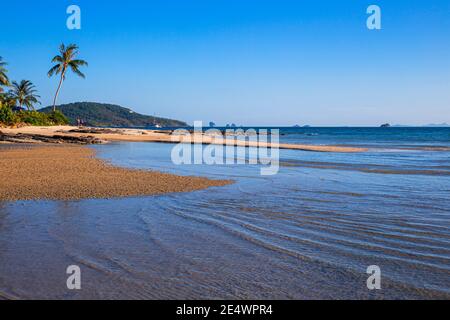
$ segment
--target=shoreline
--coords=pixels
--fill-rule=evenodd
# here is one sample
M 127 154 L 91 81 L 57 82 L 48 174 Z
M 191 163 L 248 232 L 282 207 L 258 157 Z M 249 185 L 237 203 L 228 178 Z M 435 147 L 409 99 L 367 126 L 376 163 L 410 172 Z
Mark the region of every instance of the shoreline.
M 154 171 L 123 168 L 115 166 L 95 157 L 96 153 L 94 149 L 82 146 L 64 145 L 19 145 L 11 144 L 0 147 L 0 175 L 5 178 L 0 180 L 0 201 L 55 200 L 107 199 L 129 197 L 146 196 L 202 190 L 212 187 L 225 186 L 231 184 L 232 180 L 214 180 L 202 177 L 182 176 Z
M 81 144 L 85 140 L 91 140 L 91 143 L 105 143 L 113 141 L 136 142 L 171 143 L 195 143 L 234 146 L 247 147 L 259 147 L 284 149 L 305 151 L 347 153 L 367 152 L 368 148 L 316 145 L 292 144 L 280 143 L 276 144 L 251 141 L 245 141 L 196 133 L 188 137 L 180 135 L 171 135 L 171 132 L 165 132 L 156 130 L 134 129 L 80 128 L 72 126 L 38 127 L 28 126 L 19 128 L 0 128 L 0 132 L 9 135 L 30 135 L 28 136 L 38 135 L 42 137 L 55 137 L 55 143 L 64 143 L 68 140 L 74 139 L 81 140 Z M 69 143 L 78 143 L 73 141 L 69 141 Z M 29 142 L 34 143 L 31 139 Z M 90 144 L 89 142 L 83 144 Z

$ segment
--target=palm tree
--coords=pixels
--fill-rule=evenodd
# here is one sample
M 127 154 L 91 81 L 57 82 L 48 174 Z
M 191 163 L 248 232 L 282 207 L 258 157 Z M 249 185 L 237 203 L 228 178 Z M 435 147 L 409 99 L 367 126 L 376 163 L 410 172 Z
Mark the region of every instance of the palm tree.
M 9 79 L 8 79 L 6 67 L 7 63 L 3 61 L 2 57 L 0 57 L 0 92 L 3 92 L 3 88 L 2 90 L 1 86 L 9 86 Z
M 88 64 L 85 60 L 74 59 L 78 53 L 78 45 L 72 44 L 66 47 L 64 44 L 61 44 L 59 50 L 60 54 L 56 56 L 52 59 L 52 63 L 58 63 L 49 70 L 48 75 L 49 77 L 60 74 L 60 81 L 54 98 L 53 107 L 53 111 L 56 111 L 56 103 L 63 81 L 64 81 L 69 67 L 74 73 L 83 78 L 85 78 L 85 76 L 79 69 L 80 66 L 87 66 Z
M 33 104 L 41 103 L 38 100 L 39 96 L 34 93 L 36 93 L 35 86 L 29 80 L 23 80 L 19 83 L 14 81 L 12 84 L 12 88 L 10 91 L 11 98 L 18 103 L 20 108 L 26 106 L 28 110 L 34 110 Z

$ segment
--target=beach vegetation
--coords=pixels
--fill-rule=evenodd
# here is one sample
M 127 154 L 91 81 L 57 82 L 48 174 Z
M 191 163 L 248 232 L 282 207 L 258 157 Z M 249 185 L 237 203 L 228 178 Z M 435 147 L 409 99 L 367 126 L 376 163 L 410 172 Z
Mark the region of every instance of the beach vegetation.
M 0 94 L 0 105 L 5 106 L 12 108 L 15 106 L 15 101 L 13 97 L 11 96 L 10 92 L 4 93 L 5 92 L 1 93 Z
M 26 110 L 14 111 L 12 107 L 0 100 L 0 126 L 18 126 L 22 125 L 41 126 L 65 125 L 69 124 L 68 118 L 63 115 L 62 112 L 58 111 L 47 113 L 45 113 L 33 110 Z
M 7 71 L 6 67 L 7 63 L 3 61 L 2 57 L 0 57 L 0 93 L 4 92 L 3 91 L 2 86 L 9 86 L 9 80 L 7 74 L 8 71 Z
M 31 108 L 28 111 L 16 106 L 17 99 L 17 95 L 11 94 L 14 89 L 7 93 L 0 93 L 0 126 L 19 126 L 23 125 L 42 126 L 65 125 L 69 124 L 69 119 L 60 111 L 50 112 L 46 113 L 37 111 Z M 22 104 L 28 106 L 31 102 L 29 99 L 28 95 L 24 95 L 28 98 L 24 98 Z
M 16 124 L 18 121 L 16 114 L 12 111 L 11 107 L 7 105 L 2 101 L 0 101 L 0 125 L 5 125 L 10 126 Z
M 48 112 L 36 111 L 35 106 L 40 104 L 39 97 L 35 86 L 30 80 L 23 80 L 19 82 L 14 81 L 10 82 L 8 75 L 7 64 L 0 56 L 0 126 L 26 126 L 24 125 L 40 126 L 68 125 L 71 121 L 61 112 L 54 109 Z M 77 54 L 78 46 L 72 45 L 65 47 L 63 44 L 60 48 L 61 55 L 54 58 L 52 62 L 60 62 L 50 70 L 49 75 L 56 74 L 61 74 L 61 79 L 64 81 L 68 68 L 75 73 L 84 78 L 84 74 L 79 71 L 79 66 L 87 65 L 86 61 L 73 59 Z M 59 85 L 57 95 L 60 87 Z
M 67 45 L 61 44 L 59 50 L 59 54 L 52 59 L 52 63 L 56 63 L 48 72 L 48 76 L 51 77 L 54 75 L 60 75 L 60 79 L 54 99 L 53 104 L 53 111 L 56 111 L 56 104 L 58 97 L 60 91 L 63 83 L 66 78 L 68 71 L 71 71 L 80 77 L 85 79 L 85 75 L 78 69 L 82 66 L 86 66 L 89 64 L 85 61 L 80 59 L 75 59 L 78 54 L 78 46 L 74 44 Z
M 10 90 L 9 95 L 15 102 L 17 106 L 21 109 L 25 106 L 29 111 L 35 110 L 34 105 L 36 104 L 40 104 L 39 100 L 40 96 L 36 94 L 37 90 L 31 81 L 27 80 L 22 80 L 19 84 L 15 80 L 11 86 L 12 89 Z
M 57 110 L 48 114 L 41 112 L 33 110 L 28 110 L 26 111 L 20 111 L 16 113 L 16 122 L 24 124 L 34 126 L 45 126 L 64 125 L 68 125 L 69 121 L 61 112 Z

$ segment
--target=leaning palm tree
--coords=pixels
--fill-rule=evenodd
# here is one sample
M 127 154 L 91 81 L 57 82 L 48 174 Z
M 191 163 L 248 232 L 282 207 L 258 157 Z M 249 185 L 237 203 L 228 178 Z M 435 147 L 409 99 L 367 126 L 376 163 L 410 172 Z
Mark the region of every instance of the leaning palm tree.
M 28 110 L 34 110 L 33 104 L 41 104 L 38 100 L 39 96 L 34 93 L 36 93 L 35 86 L 29 80 L 23 80 L 19 83 L 14 81 L 12 84 L 12 88 L 9 93 L 11 98 L 18 103 L 20 108 L 26 106 Z
M 52 63 L 58 63 L 49 70 L 48 75 L 49 77 L 60 74 L 60 81 L 54 98 L 53 105 L 53 111 L 56 111 L 56 103 L 62 84 L 66 77 L 67 72 L 69 67 L 74 73 L 83 78 L 85 78 L 85 76 L 79 69 L 80 66 L 87 66 L 88 64 L 85 60 L 74 59 L 78 53 L 78 46 L 74 44 L 67 46 L 61 43 L 59 50 L 60 54 L 56 56 L 52 59 Z
M 7 63 L 3 61 L 2 57 L 0 57 L 0 92 L 3 92 L 3 88 L 2 90 L 1 86 L 8 86 L 9 84 L 9 79 L 8 79 L 6 67 Z

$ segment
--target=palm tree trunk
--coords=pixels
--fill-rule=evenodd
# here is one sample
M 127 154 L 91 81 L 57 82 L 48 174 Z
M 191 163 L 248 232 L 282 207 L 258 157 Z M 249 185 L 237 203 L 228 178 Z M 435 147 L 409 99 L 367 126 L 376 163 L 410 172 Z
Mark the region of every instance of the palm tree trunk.
M 64 77 L 64 71 L 61 75 L 61 78 L 55 95 L 53 105 L 53 112 L 57 111 L 56 110 L 56 102 L 62 85 Z

